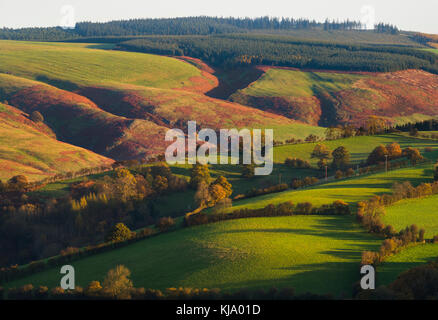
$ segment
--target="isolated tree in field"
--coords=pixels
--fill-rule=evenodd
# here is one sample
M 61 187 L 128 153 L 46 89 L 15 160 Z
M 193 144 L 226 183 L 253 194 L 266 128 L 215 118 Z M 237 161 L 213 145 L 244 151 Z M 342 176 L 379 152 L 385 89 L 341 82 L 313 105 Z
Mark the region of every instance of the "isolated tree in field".
M 348 166 L 350 162 L 350 156 L 349 152 L 344 146 L 340 146 L 333 151 L 332 155 L 333 159 L 332 166 L 333 169 L 339 169 L 344 168 Z
M 330 159 L 331 155 L 331 152 L 326 145 L 322 144 L 317 144 L 311 154 L 311 158 L 314 158 L 319 159 L 318 166 L 320 169 L 324 168 L 327 164 L 327 160 Z
M 402 156 L 408 158 L 411 162 L 412 165 L 416 165 L 418 161 L 420 161 L 424 159 L 419 150 L 420 149 L 409 147 L 402 150 Z
M 369 165 L 375 164 L 386 161 L 386 157 L 384 156 L 388 155 L 388 151 L 384 145 L 380 145 L 377 147 L 372 151 L 368 157 L 367 162 Z
M 133 233 L 125 224 L 121 223 L 117 223 L 110 231 L 106 237 L 106 241 L 122 241 L 130 239 L 133 235 Z
M 111 297 L 119 299 L 129 299 L 131 291 L 133 287 L 133 284 L 129 277 L 131 274 L 128 268 L 122 265 L 118 265 L 116 268 L 112 269 L 108 272 L 106 277 L 103 283 L 103 289 L 105 293 Z
M 44 122 L 44 118 L 42 114 L 38 111 L 34 111 L 32 112 L 30 117 L 32 121 L 37 122 Z
M 391 160 L 400 158 L 402 155 L 402 150 L 399 144 L 394 142 L 395 143 L 388 144 L 386 147 L 388 154 L 389 159 Z
M 204 165 L 199 163 L 197 163 L 191 168 L 190 185 L 191 187 L 196 190 L 201 182 L 205 182 L 205 183 L 209 184 L 210 180 L 210 174 L 209 169 L 207 164 Z

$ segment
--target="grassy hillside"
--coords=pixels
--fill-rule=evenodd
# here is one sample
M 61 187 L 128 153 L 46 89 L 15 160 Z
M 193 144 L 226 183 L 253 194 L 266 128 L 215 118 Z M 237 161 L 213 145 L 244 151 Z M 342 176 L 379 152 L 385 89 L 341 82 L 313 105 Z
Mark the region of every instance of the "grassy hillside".
M 319 217 L 313 216 L 297 217 L 259 218 L 230 221 L 181 230 L 142 241 L 124 248 L 80 260 L 72 264 L 76 270 L 77 284 L 84 287 L 90 280 L 101 280 L 108 269 L 122 263 L 131 270 L 133 283 L 137 286 L 143 286 L 149 288 L 185 287 L 220 288 L 226 291 L 231 291 L 246 288 L 294 287 L 298 293 L 311 292 L 342 294 L 349 296 L 352 283 L 358 279 L 358 263 L 362 250 L 376 249 L 381 241 L 361 230 L 353 221 L 352 217 Z M 52 269 L 6 285 L 16 286 L 28 283 L 56 286 L 59 282 L 59 269 Z
M 61 142 L 56 140 L 53 134 L 48 127 L 43 124 L 36 124 L 30 120 L 28 115 L 12 107 L 0 103 L 0 180 L 6 180 L 16 175 L 25 175 L 30 180 L 39 180 L 62 172 L 77 171 L 83 168 L 110 165 L 113 161 L 87 150 Z
M 192 85 L 192 80 L 199 81 L 203 79 L 200 70 L 190 64 L 171 58 L 153 55 L 105 50 L 92 49 L 92 45 L 88 44 L 23 42 L 15 41 L 0 41 L 0 58 L 2 62 L 0 72 L 7 72 L 19 76 L 48 83 L 64 89 L 73 89 L 80 85 L 90 85 L 124 83 L 163 88 L 180 88 Z
M 362 200 L 367 199 L 376 194 L 390 193 L 392 185 L 396 182 L 410 181 L 414 184 L 418 184 L 422 182 L 429 182 L 433 181 L 433 164 L 427 164 L 420 166 L 382 173 L 373 174 L 366 176 L 333 182 L 301 190 L 293 191 L 287 191 L 280 193 L 266 195 L 255 198 L 239 201 L 231 210 L 246 208 L 260 208 L 272 203 L 277 204 L 282 202 L 291 201 L 295 203 L 302 202 L 310 202 L 315 205 L 327 204 L 337 200 L 343 200 L 352 204 Z
M 399 253 L 395 255 L 389 257 L 382 265 L 377 268 L 377 286 L 386 285 L 390 283 L 396 279 L 399 274 L 409 269 L 436 259 L 438 255 L 438 244 L 427 244 L 423 245 L 419 245 L 408 248 L 403 250 Z
M 15 81 L 26 82 L 23 78 L 39 81 L 26 85 L 26 92 L 11 89 L 11 78 L 0 82 L 0 99 L 8 99 L 11 104 L 24 109 L 34 108 L 33 102 L 37 97 L 45 100 L 47 106 L 54 105 L 53 94 L 40 91 L 41 85 L 48 89 L 43 83 L 75 93 L 74 99 L 71 93 L 57 94 L 82 103 L 95 106 L 108 111 L 100 118 L 108 118 L 109 114 L 125 117 L 129 119 L 146 120 L 159 126 L 173 126 L 184 128 L 187 120 L 197 120 L 202 126 L 216 129 L 226 127 L 274 128 L 276 140 L 284 140 L 291 137 L 303 138 L 311 133 L 321 135 L 323 129 L 295 122 L 282 116 L 272 114 L 230 102 L 212 98 L 202 94 L 215 88 L 218 84 L 217 78 L 211 74 L 212 70 L 200 61 L 184 61 L 172 58 L 148 54 L 96 49 L 94 45 L 86 44 L 0 41 L 1 72 L 19 77 Z M 145 132 L 129 134 L 138 138 L 143 134 L 148 136 L 151 141 L 146 148 L 137 153 L 134 149 L 135 142 L 142 146 L 145 141 L 132 141 L 117 158 L 128 158 L 140 155 L 163 152 L 163 135 L 159 135 L 159 128 L 147 123 L 136 121 L 136 133 L 140 123 Z M 108 143 L 104 143 L 104 147 L 93 146 L 93 150 L 107 155 Z M 62 115 L 56 114 L 57 121 L 63 121 Z M 78 144 L 89 149 L 89 145 Z M 125 124 L 112 127 L 126 127 Z
M 381 144 L 386 145 L 395 142 L 399 144 L 403 148 L 410 147 L 419 148 L 422 153 L 426 147 L 438 148 L 438 143 L 432 140 L 418 139 L 396 134 L 386 134 L 388 135 L 366 136 L 360 136 L 349 138 L 322 142 L 331 150 L 333 150 L 340 146 L 344 146 L 349 150 L 351 158 L 350 160 L 354 163 L 358 163 L 365 160 L 375 147 Z M 316 144 L 317 143 L 305 143 L 307 144 L 285 145 L 276 147 L 274 153 L 275 162 L 282 163 L 287 157 L 294 157 L 308 160 L 312 165 L 316 166 L 317 160 L 309 158 L 310 156 Z M 437 155 L 433 154 L 429 154 L 432 158 Z M 426 152 L 424 156 L 430 156 Z
M 438 76 L 423 71 L 411 70 L 389 73 L 381 73 L 373 74 L 369 73 L 355 74 L 338 72 L 316 71 L 300 71 L 291 69 L 263 67 L 266 73 L 259 79 L 246 88 L 238 91 L 229 98 L 233 101 L 258 108 L 263 110 L 283 115 L 290 118 L 300 120 L 310 124 L 331 125 L 338 123 L 352 123 L 358 125 L 364 125 L 368 117 L 372 115 L 380 116 L 393 123 L 401 123 L 427 116 L 436 116 L 438 113 L 435 108 L 438 103 Z
M 393 225 L 398 232 L 409 225 L 415 224 L 420 228 L 424 228 L 426 231 L 426 237 L 431 238 L 436 235 L 438 235 L 438 212 L 437 205 L 438 197 L 437 195 L 421 199 L 404 200 L 386 209 L 386 213 L 383 219 L 383 223 Z

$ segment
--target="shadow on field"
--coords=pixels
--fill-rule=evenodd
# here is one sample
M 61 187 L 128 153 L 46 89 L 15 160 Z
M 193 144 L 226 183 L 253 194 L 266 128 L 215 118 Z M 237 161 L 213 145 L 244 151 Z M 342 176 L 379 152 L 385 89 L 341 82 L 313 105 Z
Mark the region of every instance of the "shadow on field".
M 246 281 L 232 284 L 232 287 L 239 288 L 245 288 L 267 290 L 274 288 L 278 289 L 285 288 L 293 288 L 296 294 L 314 293 L 319 294 L 328 294 L 335 298 L 351 298 L 353 290 L 353 284 L 360 280 L 359 263 L 351 262 L 328 262 L 324 263 L 318 263 L 292 266 L 285 268 L 277 269 L 286 273 L 291 272 L 291 274 L 281 277 L 280 275 L 277 279 Z
M 79 88 L 75 83 L 65 80 L 53 79 L 43 75 L 40 75 L 36 77 L 37 82 L 38 81 L 43 82 L 59 89 L 70 91 L 75 91 L 79 89 Z
M 356 224 L 353 217 L 342 217 L 326 216 L 319 220 L 317 224 L 312 225 L 307 228 L 258 228 L 231 230 L 223 231 L 219 233 L 226 234 L 249 233 L 266 233 L 267 237 L 271 233 L 285 233 L 293 235 L 314 236 L 324 238 L 328 238 L 327 241 L 331 240 L 352 241 L 364 242 L 364 244 L 352 244 L 360 250 L 371 250 L 369 241 L 375 239 L 380 239 L 380 237 L 373 236 L 362 230 L 358 224 Z M 333 249 L 335 251 L 320 252 L 327 254 L 336 254 L 338 256 L 342 254 L 342 250 Z M 352 254 L 346 251 L 345 254 Z M 378 249 L 377 244 L 374 249 Z M 348 256 L 344 257 L 348 260 Z M 297 218 L 303 216 L 296 216 Z M 292 219 L 295 217 L 288 217 Z
M 434 260 L 434 258 L 423 258 L 416 262 L 385 262 L 377 268 L 376 277 L 376 285 L 378 286 L 383 285 L 387 285 L 397 279 L 400 274 L 414 267 L 425 264 L 430 261 Z

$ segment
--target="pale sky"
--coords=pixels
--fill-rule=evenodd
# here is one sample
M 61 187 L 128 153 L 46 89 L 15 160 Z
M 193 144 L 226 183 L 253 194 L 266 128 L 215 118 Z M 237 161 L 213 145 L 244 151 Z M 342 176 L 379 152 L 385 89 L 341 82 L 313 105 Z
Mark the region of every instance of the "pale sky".
M 206 15 L 213 16 L 255 17 L 268 15 L 280 17 L 309 18 L 322 21 L 326 18 L 335 19 L 343 19 L 347 18 L 364 21 L 386 22 L 394 24 L 403 30 L 418 31 L 438 34 L 438 0 L 299 0 L 206 0 L 79 0 L 0 0 L 0 27 L 9 27 L 52 26 L 67 25 L 74 21 L 105 21 L 135 18 L 177 17 Z

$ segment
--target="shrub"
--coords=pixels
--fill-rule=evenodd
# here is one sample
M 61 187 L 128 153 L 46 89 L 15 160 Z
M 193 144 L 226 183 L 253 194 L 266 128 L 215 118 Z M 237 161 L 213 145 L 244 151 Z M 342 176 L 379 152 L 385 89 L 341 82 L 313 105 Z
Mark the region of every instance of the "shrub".
M 355 175 L 355 173 L 354 169 L 350 168 L 345 172 L 345 176 L 347 177 L 351 177 Z
M 124 241 L 129 239 L 133 237 L 133 233 L 125 224 L 121 223 L 117 223 L 110 231 L 107 235 L 106 240 L 107 241 L 116 241 L 116 242 L 120 241 Z
M 74 254 L 79 252 L 79 249 L 74 247 L 67 247 L 67 248 L 60 251 L 60 255 L 64 256 Z
M 115 268 L 110 270 L 104 280 L 103 285 L 103 293 L 108 296 L 113 298 L 122 299 L 131 299 L 131 290 L 133 287 L 132 281 L 129 279 L 130 273 L 129 269 L 122 265 L 119 265 Z
M 285 161 L 285 165 L 291 168 L 295 168 L 306 169 L 311 168 L 311 166 L 309 162 L 298 158 L 287 158 Z
M 32 121 L 37 122 L 44 122 L 44 118 L 42 114 L 38 111 L 34 111 L 32 112 L 30 117 Z
M 164 218 L 160 218 L 158 222 L 156 223 L 156 227 L 162 232 L 168 231 L 169 229 L 175 225 L 175 222 L 173 218 L 169 217 L 162 217 Z
M 363 253 L 362 251 L 361 264 L 364 265 L 375 265 L 378 260 L 378 253 L 369 251 L 364 251 Z
M 342 171 L 338 170 L 337 170 L 335 174 L 335 179 L 339 179 L 343 178 L 343 174 L 344 175 Z

